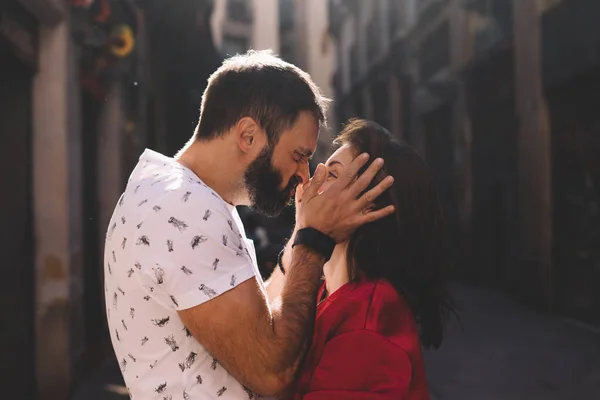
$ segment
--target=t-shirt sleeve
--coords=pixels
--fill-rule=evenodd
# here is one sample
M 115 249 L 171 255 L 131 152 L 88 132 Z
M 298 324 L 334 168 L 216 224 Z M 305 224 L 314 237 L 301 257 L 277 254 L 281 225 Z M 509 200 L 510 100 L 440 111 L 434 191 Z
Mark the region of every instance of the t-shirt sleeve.
M 308 393 L 304 395 L 303 400 L 360 400 L 364 399 L 381 400 L 397 400 L 406 398 L 412 375 L 412 369 L 409 357 L 406 352 L 376 332 L 362 330 L 345 333 L 330 340 L 325 346 L 323 354 L 319 363 L 313 372 Z
M 142 274 L 136 274 L 148 295 L 165 306 L 177 310 L 187 309 L 206 302 L 235 287 L 242 282 L 255 276 L 255 272 L 248 248 L 231 215 L 225 206 L 215 202 L 197 203 L 197 210 L 190 209 L 190 205 L 170 204 L 171 199 L 165 199 L 159 208 L 145 219 L 139 229 L 136 245 L 142 248 L 137 252 L 139 260 L 132 260 Z

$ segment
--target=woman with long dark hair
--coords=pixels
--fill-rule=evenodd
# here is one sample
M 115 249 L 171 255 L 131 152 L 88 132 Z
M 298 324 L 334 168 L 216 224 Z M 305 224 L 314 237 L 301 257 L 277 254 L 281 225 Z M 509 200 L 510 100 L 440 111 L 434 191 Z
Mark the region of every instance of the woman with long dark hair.
M 445 316 L 454 310 L 447 288 L 446 276 L 448 261 L 445 221 L 432 174 L 425 162 L 410 146 L 394 138 L 387 130 L 375 123 L 362 120 L 351 120 L 333 144 L 337 149 L 327 162 L 328 177 L 321 190 L 325 190 L 344 173 L 345 168 L 357 155 L 367 152 L 373 160 L 379 157 L 384 159 L 384 166 L 369 186 L 368 190 L 390 174 L 394 179 L 394 185 L 375 200 L 372 209 L 393 205 L 396 213 L 359 228 L 348 242 L 338 244 L 324 268 L 324 283 L 319 292 L 313 339 L 298 378 L 293 398 L 309 400 L 328 399 L 430 399 L 420 347 L 438 348 L 442 342 Z M 301 189 L 296 197 L 301 208 Z

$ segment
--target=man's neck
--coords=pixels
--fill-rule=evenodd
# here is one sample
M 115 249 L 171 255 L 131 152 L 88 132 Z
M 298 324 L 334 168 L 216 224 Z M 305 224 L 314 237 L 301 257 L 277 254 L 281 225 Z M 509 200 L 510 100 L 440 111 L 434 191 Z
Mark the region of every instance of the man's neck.
M 327 293 L 327 295 L 330 295 L 349 281 L 348 268 L 346 257 L 347 243 L 341 243 L 336 246 L 330 259 L 324 266 L 324 271 Z
M 235 152 L 228 149 L 227 144 L 218 138 L 210 141 L 190 141 L 182 151 L 175 156 L 176 161 L 193 171 L 201 180 L 215 191 L 226 202 L 233 205 L 237 205 L 242 187 L 243 177 L 243 168 L 236 168 Z

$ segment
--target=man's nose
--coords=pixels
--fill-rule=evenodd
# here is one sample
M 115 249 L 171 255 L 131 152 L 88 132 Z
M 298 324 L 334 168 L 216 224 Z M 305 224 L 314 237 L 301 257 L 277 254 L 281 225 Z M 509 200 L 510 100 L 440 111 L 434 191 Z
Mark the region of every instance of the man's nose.
M 304 184 L 308 183 L 310 176 L 309 166 L 308 162 L 302 164 L 299 168 L 297 175 L 301 180 L 301 183 Z

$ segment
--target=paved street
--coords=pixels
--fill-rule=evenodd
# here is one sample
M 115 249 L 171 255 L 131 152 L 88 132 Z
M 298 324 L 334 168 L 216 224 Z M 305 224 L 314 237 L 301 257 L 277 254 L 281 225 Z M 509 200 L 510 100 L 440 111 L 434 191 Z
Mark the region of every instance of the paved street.
M 547 400 L 600 399 L 600 333 L 557 318 L 541 315 L 525 308 L 501 293 L 464 285 L 454 285 L 454 292 L 457 303 L 461 309 L 461 326 L 455 322 L 450 325 L 447 339 L 438 352 L 425 352 L 431 391 L 433 400 Z M 111 359 L 94 377 L 80 388 L 72 400 L 123 400 L 127 398 L 116 362 Z
M 122 378 L 116 358 L 110 356 L 103 366 L 87 381 L 82 384 L 71 400 L 127 400 L 129 397 Z
M 600 399 L 600 333 L 557 318 L 538 314 L 522 306 L 501 293 L 455 284 L 454 293 L 457 303 L 462 310 L 460 327 L 455 323 L 450 325 L 448 338 L 437 352 L 428 352 L 425 357 L 433 400 L 545 400 Z

